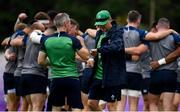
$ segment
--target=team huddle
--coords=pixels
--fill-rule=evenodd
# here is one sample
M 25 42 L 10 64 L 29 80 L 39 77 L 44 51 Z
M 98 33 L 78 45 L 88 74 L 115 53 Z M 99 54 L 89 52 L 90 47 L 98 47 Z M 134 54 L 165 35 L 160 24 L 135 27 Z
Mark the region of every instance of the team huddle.
M 138 111 L 138 103 L 141 96 L 143 96 L 144 104 L 143 111 L 177 111 L 180 103 L 180 35 L 174 30 L 170 28 L 170 21 L 166 18 L 161 18 L 150 27 L 150 31 L 139 29 L 141 21 L 141 14 L 135 10 L 129 11 L 127 17 L 127 26 L 118 25 L 112 18 L 108 10 L 101 10 L 96 14 L 95 23 L 95 29 L 88 28 L 84 33 L 80 31 L 78 22 L 70 17 L 67 13 L 60 13 L 55 11 L 43 12 L 38 12 L 32 19 L 24 13 L 20 13 L 14 27 L 14 33 L 0 44 L 5 46 L 5 57 L 7 61 L 3 77 L 4 81 L 4 92 L 6 96 L 7 110 L 12 111 L 43 111 L 101 111 L 106 109 L 110 111 L 125 111 L 126 105 L 128 101 L 129 111 Z

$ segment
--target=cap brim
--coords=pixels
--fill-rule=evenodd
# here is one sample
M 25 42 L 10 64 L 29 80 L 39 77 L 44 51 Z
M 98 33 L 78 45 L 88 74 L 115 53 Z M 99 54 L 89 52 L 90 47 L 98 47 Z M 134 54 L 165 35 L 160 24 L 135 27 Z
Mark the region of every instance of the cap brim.
M 94 26 L 95 25 L 96 26 L 100 25 L 98 26 L 103 26 L 107 24 L 108 20 L 104 21 L 103 22 L 101 21 L 95 22 Z

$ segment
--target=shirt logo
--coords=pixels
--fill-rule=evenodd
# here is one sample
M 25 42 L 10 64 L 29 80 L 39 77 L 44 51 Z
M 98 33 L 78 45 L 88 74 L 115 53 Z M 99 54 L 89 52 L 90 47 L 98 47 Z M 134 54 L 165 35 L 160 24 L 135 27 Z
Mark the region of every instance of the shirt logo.
M 111 95 L 111 100 L 115 100 L 115 96 L 113 95 Z

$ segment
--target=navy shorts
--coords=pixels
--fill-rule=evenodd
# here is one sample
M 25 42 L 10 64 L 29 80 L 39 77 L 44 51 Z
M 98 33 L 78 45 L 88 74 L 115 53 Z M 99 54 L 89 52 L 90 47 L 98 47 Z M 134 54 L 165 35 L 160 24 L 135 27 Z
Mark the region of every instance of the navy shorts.
M 180 93 L 180 82 L 177 82 L 176 89 L 176 93 Z
M 14 89 L 14 93 L 15 91 L 15 81 L 14 74 L 12 73 L 4 73 L 3 75 L 4 89 L 4 93 L 7 94 L 10 92 L 7 92 Z
M 94 100 L 103 100 L 109 102 L 113 102 L 122 100 L 121 99 L 121 87 L 119 86 L 108 87 L 102 88 L 102 80 L 96 79 L 94 79 L 90 88 L 89 93 L 89 98 L 87 99 Z
M 15 80 L 15 86 L 16 92 L 16 96 L 21 96 L 21 76 L 14 76 Z
M 21 79 L 21 95 L 24 96 L 28 95 L 33 94 L 39 93 L 46 94 L 46 90 L 48 83 L 48 79 L 45 77 L 36 75 L 28 74 L 22 74 Z
M 177 77 L 177 73 L 175 71 L 169 70 L 159 70 L 157 71 L 152 71 L 150 75 L 151 75 L 150 81 L 150 85 L 149 92 L 153 94 L 159 95 L 164 92 L 175 92 L 177 83 L 176 84 Z
M 89 84 L 92 74 L 92 70 L 93 72 L 92 68 L 86 68 L 83 70 L 83 74 L 81 80 L 81 91 L 86 94 L 88 94 L 90 86 L 90 84 Z
M 143 95 L 147 95 L 149 91 L 150 79 L 151 78 L 145 78 L 144 80 L 143 78 L 142 85 L 142 93 Z
M 67 96 L 67 103 L 70 107 L 75 108 L 82 109 L 83 107 L 82 101 L 81 99 L 80 82 L 78 79 L 70 78 L 72 77 L 68 77 L 66 78 L 56 78 L 52 79 L 50 90 L 50 94 L 49 99 L 52 105 L 55 106 L 64 106 L 65 104 L 65 99 Z
M 127 89 L 141 91 L 142 89 L 142 81 L 143 83 L 142 75 L 137 73 L 127 72 L 128 78 L 127 84 L 125 88 L 122 89 Z

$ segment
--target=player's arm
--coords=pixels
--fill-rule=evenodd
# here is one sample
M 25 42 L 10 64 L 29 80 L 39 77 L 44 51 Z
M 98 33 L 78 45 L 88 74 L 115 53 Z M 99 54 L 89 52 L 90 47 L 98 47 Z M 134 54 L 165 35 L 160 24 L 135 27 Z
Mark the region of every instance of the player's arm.
M 24 36 L 19 36 L 15 38 L 10 41 L 10 45 L 13 46 L 20 46 L 24 45 Z
M 148 50 L 148 46 L 144 44 L 140 44 L 139 46 L 135 47 L 125 48 L 125 52 L 128 54 L 136 55 L 140 55 Z
M 92 29 L 88 28 L 86 31 L 86 34 L 87 32 L 89 36 L 95 38 L 96 36 L 97 30 L 96 29 Z
M 81 59 L 87 61 L 90 57 L 90 55 L 88 49 L 87 49 L 83 47 L 77 51 L 78 57 L 79 55 Z
M 10 37 L 7 37 L 9 38 L 5 38 L 2 42 L 1 45 L 4 46 L 8 45 L 8 43 L 10 39 Z
M 87 60 L 88 60 L 90 56 L 89 53 L 88 49 L 86 48 L 84 43 L 82 42 L 84 41 L 79 42 L 81 41 L 75 37 L 70 38 L 72 39 L 73 45 L 74 46 L 72 46 L 74 50 L 75 50 L 77 54 L 81 59 L 86 61 Z
M 46 53 L 42 51 L 40 51 L 38 57 L 38 64 L 42 66 L 48 66 L 49 64 L 49 59 L 47 57 Z
M 159 31 L 155 33 L 153 32 L 146 33 L 148 34 L 145 36 L 145 40 L 150 41 L 160 40 L 164 38 L 170 34 L 173 33 L 177 34 L 177 32 L 172 29 L 169 29 L 165 31 Z
M 158 61 L 154 60 L 150 63 L 153 70 L 157 69 L 158 68 L 162 65 L 170 63 L 176 60 L 180 55 L 180 47 L 179 47 L 174 51 L 172 52 L 168 55 L 166 55 L 168 56 L 159 60 Z
M 16 54 L 11 52 L 10 52 L 9 48 L 5 50 L 5 56 L 6 60 L 11 61 L 15 61 L 16 59 Z

